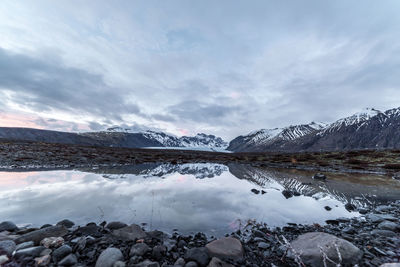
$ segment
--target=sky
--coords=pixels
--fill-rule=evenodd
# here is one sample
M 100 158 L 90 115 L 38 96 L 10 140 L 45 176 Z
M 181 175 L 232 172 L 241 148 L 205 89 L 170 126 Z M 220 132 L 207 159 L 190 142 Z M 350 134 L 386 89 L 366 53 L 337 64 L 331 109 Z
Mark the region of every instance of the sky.
M 43 0 L 1 0 L 0 5 L 0 126 L 29 127 L 68 131 L 98 131 L 113 126 L 128 127 L 138 131 L 150 129 L 164 131 L 180 136 L 203 132 L 220 136 L 227 140 L 260 128 L 272 128 L 318 121 L 329 123 L 367 107 L 383 110 L 400 107 L 400 1 L 340 0 L 331 1 L 311 0 L 269 0 L 169 1 Z

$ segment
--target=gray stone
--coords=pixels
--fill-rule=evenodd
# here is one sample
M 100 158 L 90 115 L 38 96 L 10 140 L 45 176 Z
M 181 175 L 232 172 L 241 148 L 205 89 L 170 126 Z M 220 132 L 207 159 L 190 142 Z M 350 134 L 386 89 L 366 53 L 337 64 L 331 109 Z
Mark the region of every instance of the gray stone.
M 380 223 L 377 227 L 380 229 L 385 230 L 396 231 L 400 229 L 400 225 L 396 223 L 389 221 L 384 221 Z
M 210 262 L 208 266 L 209 267 L 234 267 L 234 265 L 229 264 L 219 259 L 220 258 L 213 257 Z
M 107 249 L 103 251 L 97 259 L 95 267 L 113 267 L 113 264 L 118 261 L 120 261 L 124 259 L 122 252 L 119 249 L 115 248 L 107 248 Z
M 137 264 L 133 265 L 135 267 L 160 267 L 159 263 L 150 261 L 151 260 L 146 260 Z
M 261 249 L 266 249 L 270 247 L 270 244 L 269 244 L 265 242 L 259 242 L 258 244 L 258 248 Z
M 73 254 L 69 254 L 69 255 L 62 259 L 58 264 L 60 266 L 71 266 L 75 265 L 78 261 L 76 256 Z
M 208 250 L 209 254 L 213 257 L 217 257 L 221 259 L 231 259 L 235 260 L 242 259 L 244 251 L 241 243 L 238 239 L 231 237 L 224 237 L 226 238 L 219 239 L 211 242 L 206 245 L 206 247 Z
M 65 228 L 70 228 L 74 226 L 75 224 L 75 223 L 67 219 L 63 220 L 57 223 L 56 225 L 63 226 L 67 227 Z
M 316 173 L 318 174 L 315 174 L 312 178 L 316 180 L 323 180 L 323 181 L 327 179 L 326 175 L 325 175 L 321 173 Z
M 163 256 L 167 252 L 167 248 L 163 245 L 158 245 L 154 247 L 152 251 L 152 257 L 157 260 L 161 260 Z
M 174 264 L 174 266 L 184 266 L 185 264 L 185 260 L 182 258 L 178 258 Z
M 53 251 L 52 256 L 54 262 L 58 262 L 62 260 L 64 258 L 71 253 L 72 253 L 72 248 L 68 245 L 64 245 L 60 247 Z
M 387 205 L 379 205 L 381 206 L 377 206 L 375 210 L 379 212 L 387 212 L 395 208 L 392 207 Z
M 111 222 L 106 225 L 106 229 L 107 228 L 111 230 L 114 230 L 126 227 L 128 226 L 127 224 L 117 221 L 113 222 Z
M 4 255 L 1 255 L 0 258 L 0 266 L 2 266 L 2 264 L 3 264 L 9 261 L 9 260 L 8 256 Z
M 395 217 L 391 215 L 387 214 L 369 214 L 365 216 L 367 219 L 374 223 L 379 223 L 385 220 L 392 221 L 397 221 L 399 220 Z
M 9 256 L 12 255 L 13 251 L 15 250 L 16 246 L 15 242 L 11 240 L 8 240 L 4 241 L 0 241 L 0 255 L 5 253 L 5 254 Z
M 18 228 L 13 222 L 9 221 L 5 221 L 0 223 L 0 232 L 5 231 L 14 231 L 18 230 Z
M 44 266 L 48 266 L 50 264 L 51 260 L 51 259 L 50 255 L 46 255 L 39 257 L 35 258 L 35 266 L 39 267 Z
M 357 263 L 361 259 L 362 255 L 362 251 L 351 243 L 345 240 L 329 234 L 320 232 L 311 232 L 299 236 L 298 238 L 291 242 L 291 245 L 296 252 L 300 253 L 302 261 L 308 266 L 309 265 L 315 267 L 319 266 L 323 266 L 323 256 L 320 249 L 322 249 L 327 256 L 332 260 L 339 263 L 339 257 L 335 246 L 337 246 L 342 258 L 342 265 L 352 265 Z M 289 257 L 294 257 L 293 253 L 289 253 Z
M 198 266 L 197 262 L 193 261 L 191 261 L 187 262 L 184 266 L 185 267 L 198 267 Z
M 146 254 L 146 253 L 150 251 L 150 249 L 148 245 L 144 243 L 140 243 L 136 244 L 131 247 L 130 254 L 128 254 L 132 257 L 133 256 L 142 256 Z
M 380 267 L 400 267 L 400 263 L 386 263 L 379 266 Z
M 383 236 L 387 237 L 391 237 L 396 236 L 396 233 L 392 231 L 388 230 L 374 229 L 376 230 L 372 230 L 371 233 L 373 235 Z
M 15 258 L 18 259 L 26 257 L 38 257 L 42 255 L 40 255 L 46 248 L 42 246 L 35 246 L 37 247 L 32 247 L 24 249 L 22 249 L 16 252 L 14 255 Z
M 16 239 L 15 242 L 18 244 L 23 243 L 29 241 L 33 241 L 35 245 L 39 245 L 40 241 L 47 237 L 58 237 L 66 235 L 69 231 L 63 226 L 53 226 L 49 227 L 33 231 L 25 234 Z
M 34 242 L 33 241 L 29 241 L 27 242 L 21 243 L 16 246 L 15 250 L 18 251 L 18 250 L 27 248 L 32 247 L 34 246 Z
M 63 245 L 64 243 L 64 239 L 61 237 L 47 237 L 49 238 L 44 238 L 40 243 L 40 245 L 42 245 L 46 247 L 47 248 L 57 248 Z
M 142 239 L 146 237 L 146 234 L 139 225 L 133 224 L 132 225 L 122 228 L 114 230 L 112 234 L 116 237 L 120 238 L 124 240 L 130 240 L 134 241 L 138 239 Z
M 125 267 L 126 266 L 125 262 L 121 261 L 118 261 L 114 263 L 113 266 L 114 267 Z
M 194 261 L 198 263 L 201 266 L 207 266 L 208 262 L 209 264 L 210 257 L 207 249 L 203 247 L 201 248 L 192 248 L 187 250 L 184 256 L 184 258 L 186 262 L 190 261 Z

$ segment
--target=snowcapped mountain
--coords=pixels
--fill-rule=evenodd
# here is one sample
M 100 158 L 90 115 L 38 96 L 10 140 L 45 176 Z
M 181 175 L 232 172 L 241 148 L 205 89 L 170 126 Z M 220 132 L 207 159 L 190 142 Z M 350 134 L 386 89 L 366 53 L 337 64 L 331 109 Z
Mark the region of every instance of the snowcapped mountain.
M 232 140 L 229 145 L 228 150 L 237 151 L 243 151 L 248 149 L 257 148 L 261 148 L 277 149 L 277 150 L 287 142 L 297 139 L 325 128 L 327 124 L 321 123 L 311 122 L 310 124 L 294 125 L 282 128 L 267 129 L 263 129 L 249 133 L 249 134 L 244 136 L 240 136 Z
M 317 151 L 324 150 L 328 151 L 341 150 L 368 149 L 376 148 L 380 149 L 389 148 L 400 148 L 400 108 L 391 109 L 384 112 L 371 108 L 367 108 L 348 117 L 340 119 L 328 125 L 313 123 L 305 125 L 299 125 L 267 130 L 260 130 L 249 134 L 245 136 L 240 136 L 231 141 L 227 150 L 236 151 L 287 151 L 291 152 L 304 151 Z

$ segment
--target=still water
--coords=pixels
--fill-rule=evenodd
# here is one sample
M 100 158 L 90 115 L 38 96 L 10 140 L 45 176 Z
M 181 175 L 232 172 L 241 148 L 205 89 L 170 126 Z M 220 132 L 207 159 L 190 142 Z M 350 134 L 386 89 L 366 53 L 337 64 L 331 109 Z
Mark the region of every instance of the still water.
M 127 223 L 144 223 L 147 229 L 157 229 L 169 232 L 176 228 L 183 233 L 203 232 L 215 235 L 222 235 L 235 229 L 249 220 L 264 222 L 271 226 L 282 226 L 288 223 L 323 223 L 328 219 L 359 216 L 358 212 L 349 212 L 343 207 L 348 201 L 359 207 L 400 199 L 400 182 L 384 176 L 352 174 L 328 174 L 328 182 L 319 182 L 312 179 L 313 172 L 256 168 L 246 165 L 194 164 L 173 165 L 169 164 L 145 164 L 120 168 L 19 172 L 0 172 L 0 221 L 11 220 L 18 224 L 30 224 L 40 226 L 46 223 L 54 223 L 67 218 L 82 226 L 88 222 L 119 221 Z M 298 191 L 301 195 L 287 198 L 282 194 L 283 190 Z M 254 194 L 251 189 L 264 190 L 265 194 Z M 333 210 L 327 211 L 324 206 L 329 206 Z

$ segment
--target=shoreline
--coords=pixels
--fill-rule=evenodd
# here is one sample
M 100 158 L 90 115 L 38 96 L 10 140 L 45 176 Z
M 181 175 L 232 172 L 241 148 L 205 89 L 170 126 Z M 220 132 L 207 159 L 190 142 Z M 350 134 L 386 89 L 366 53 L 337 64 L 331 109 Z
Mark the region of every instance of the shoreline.
M 314 235 L 323 240 L 347 249 L 352 248 L 352 254 L 349 258 L 345 249 L 339 258 L 327 248 L 325 256 L 337 263 L 342 258 L 342 266 L 357 264 L 361 266 L 379 266 L 385 263 L 400 262 L 400 199 L 387 205 L 381 205 L 366 211 L 362 217 L 342 218 L 327 221 L 327 225 L 314 224 L 310 225 L 292 224 L 282 227 L 270 228 L 264 224 L 251 221 L 233 233 L 227 234 L 228 238 L 215 239 L 202 233 L 191 235 L 182 235 L 177 232 L 167 234 L 157 230 L 146 231 L 138 225 L 127 225 L 121 222 L 102 223 L 98 224 L 90 223 L 84 226 L 76 226 L 70 220 L 64 220 L 55 225 L 45 225 L 40 228 L 25 228 L 17 229 L 13 223 L 7 222 L 0 223 L 0 255 L 7 254 L 0 257 L 0 264 L 5 267 L 18 266 L 75 266 L 223 266 L 300 266 L 308 266 L 314 262 L 322 263 L 324 253 L 307 256 L 302 254 L 302 246 L 308 246 L 313 243 L 306 235 Z M 303 237 L 307 237 L 307 243 L 301 242 Z

